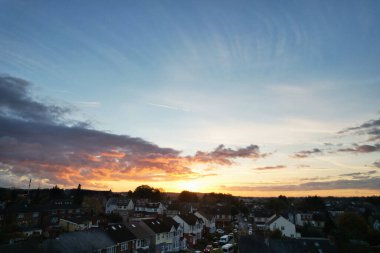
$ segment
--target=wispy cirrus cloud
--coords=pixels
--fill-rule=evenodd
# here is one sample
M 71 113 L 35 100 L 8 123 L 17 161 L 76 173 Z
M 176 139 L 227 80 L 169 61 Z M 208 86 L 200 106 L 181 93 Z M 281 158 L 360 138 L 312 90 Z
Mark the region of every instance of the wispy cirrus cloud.
M 267 166 L 254 168 L 254 170 L 272 170 L 283 169 L 287 168 L 286 166 L 282 165 L 278 165 L 276 166 Z
M 305 150 L 297 152 L 292 155 L 293 158 L 306 158 L 312 155 L 317 154 L 321 154 L 323 153 L 321 149 L 315 148 L 311 150 Z
M 192 170 L 191 166 L 195 163 L 206 163 L 222 165 L 232 165 L 235 158 L 256 158 L 263 157 L 267 154 L 261 154 L 257 145 L 250 145 L 244 148 L 231 149 L 221 145 L 211 152 L 198 151 L 194 156 L 182 156 L 181 151 L 170 148 L 164 148 L 140 138 L 133 137 L 126 135 L 117 135 L 92 129 L 89 125 L 82 122 L 75 122 L 65 119 L 72 112 L 66 108 L 37 101 L 31 95 L 30 91 L 31 85 L 25 80 L 6 76 L 8 77 L 0 77 L 0 158 L 1 164 L 0 173 L 8 178 L 19 178 L 29 176 L 40 178 L 47 184 L 75 185 L 80 182 L 84 185 L 99 185 L 99 181 L 115 181 L 124 180 L 147 181 L 169 181 L 185 179 L 193 179 L 208 176 L 215 176 L 215 173 L 199 173 Z

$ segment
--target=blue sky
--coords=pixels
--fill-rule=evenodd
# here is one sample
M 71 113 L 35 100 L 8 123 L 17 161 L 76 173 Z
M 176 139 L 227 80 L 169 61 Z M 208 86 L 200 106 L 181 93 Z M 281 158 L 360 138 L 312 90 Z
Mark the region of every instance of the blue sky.
M 283 179 L 284 184 L 299 183 L 297 163 L 291 156 L 295 152 L 323 147 L 323 143 L 345 144 L 364 144 L 360 134 L 336 135 L 338 131 L 379 118 L 380 100 L 380 29 L 380 4 L 376 1 L 133 1 L 10 1 L 0 0 L 0 73 L 26 80 L 33 84 L 30 91 L 34 99 L 76 109 L 69 118 L 91 122 L 92 128 L 109 133 L 139 137 L 163 147 L 168 147 L 181 151 L 183 155 L 192 155 L 199 150 L 208 151 L 215 149 L 220 143 L 235 149 L 253 144 L 258 145 L 263 152 L 272 153 L 270 157 L 253 161 L 244 159 L 236 165 L 242 173 L 230 185 L 240 184 L 253 185 L 259 181 L 242 182 L 252 167 L 286 165 L 288 171 L 263 175 L 263 182 L 271 183 L 273 178 L 282 179 L 286 173 L 295 173 L 294 177 Z M 310 158 L 311 169 L 303 169 L 301 174 L 313 176 L 320 174 L 319 167 L 326 168 L 323 173 L 336 179 L 345 172 L 368 171 L 367 167 L 377 161 L 378 150 L 367 154 L 348 154 L 343 155 L 324 154 L 323 159 Z M 213 189 L 230 184 L 224 181 L 231 167 L 216 167 L 219 183 Z M 351 161 L 342 167 L 341 160 Z M 199 173 L 203 169 L 192 168 Z

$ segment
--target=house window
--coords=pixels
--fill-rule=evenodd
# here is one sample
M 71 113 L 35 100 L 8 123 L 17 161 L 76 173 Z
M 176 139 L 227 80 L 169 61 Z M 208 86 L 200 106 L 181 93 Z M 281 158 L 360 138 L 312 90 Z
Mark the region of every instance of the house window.
M 108 247 L 106 250 L 107 253 L 116 253 L 115 247 L 113 245 L 112 247 Z
M 126 251 L 128 248 L 128 244 L 126 243 L 122 243 L 121 246 L 121 251 Z
M 284 226 L 281 226 L 281 230 L 285 230 Z

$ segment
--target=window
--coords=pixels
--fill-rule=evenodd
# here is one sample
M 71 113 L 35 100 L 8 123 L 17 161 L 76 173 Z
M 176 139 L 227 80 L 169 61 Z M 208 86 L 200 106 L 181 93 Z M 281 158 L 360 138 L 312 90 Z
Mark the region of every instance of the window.
M 106 250 L 107 253 L 116 253 L 115 247 L 113 245 L 112 247 L 108 247 Z
M 285 230 L 284 226 L 281 226 L 281 230 Z
M 126 251 L 128 248 L 128 244 L 126 243 L 122 243 L 121 246 L 121 251 Z

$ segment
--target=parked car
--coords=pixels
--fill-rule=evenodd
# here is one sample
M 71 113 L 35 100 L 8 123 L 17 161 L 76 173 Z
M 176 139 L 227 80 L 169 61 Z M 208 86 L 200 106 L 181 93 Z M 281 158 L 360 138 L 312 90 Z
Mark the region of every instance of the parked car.
M 226 232 L 222 229 L 218 229 L 215 231 L 219 234 L 223 234 Z
M 234 252 L 234 248 L 232 244 L 226 244 L 221 247 L 223 248 L 221 248 L 223 253 L 232 253 Z
M 223 245 L 228 243 L 233 239 L 233 235 L 224 235 L 220 237 L 219 241 L 219 245 Z
M 213 246 L 211 245 L 207 245 L 204 250 L 203 252 L 205 253 L 209 253 L 213 250 Z

